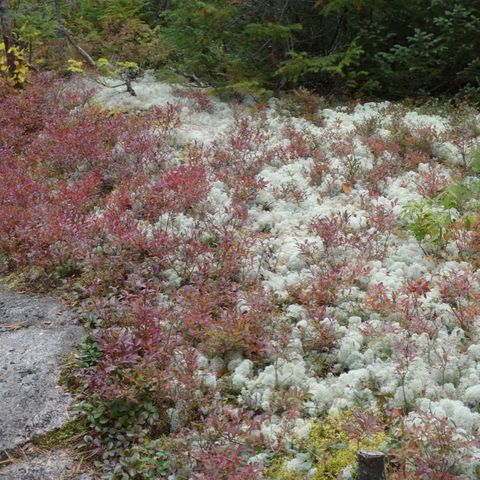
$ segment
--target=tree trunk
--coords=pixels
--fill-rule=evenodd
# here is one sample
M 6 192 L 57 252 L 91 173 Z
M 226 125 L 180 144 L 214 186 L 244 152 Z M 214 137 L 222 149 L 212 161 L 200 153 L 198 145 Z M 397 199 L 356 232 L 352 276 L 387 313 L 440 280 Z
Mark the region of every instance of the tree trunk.
M 61 0 L 54 0 L 57 25 L 60 34 L 67 39 L 68 42 L 75 48 L 88 64 L 94 68 L 96 67 L 95 61 L 93 59 L 81 46 L 77 44 L 66 27 L 63 21 L 61 13 Z
M 9 51 L 15 44 L 12 31 L 12 23 L 9 11 L 8 0 L 0 0 L 0 22 L 1 24 L 3 41 L 5 45 L 6 57 L 8 70 L 11 77 L 14 77 L 15 73 L 15 54 Z
M 358 454 L 358 480 L 385 480 L 385 457 L 384 453 L 375 451 L 376 452 L 368 451 L 360 451 Z

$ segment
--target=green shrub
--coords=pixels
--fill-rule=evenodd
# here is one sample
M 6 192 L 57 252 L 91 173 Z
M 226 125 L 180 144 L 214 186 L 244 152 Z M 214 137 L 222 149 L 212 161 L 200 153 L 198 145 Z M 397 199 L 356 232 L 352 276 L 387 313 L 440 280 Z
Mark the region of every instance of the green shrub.
M 447 240 L 448 230 L 458 215 L 453 209 L 446 209 L 439 205 L 434 204 L 430 199 L 426 199 L 420 202 L 409 202 L 404 208 L 404 216 L 409 223 L 409 227 L 412 233 L 417 240 L 422 243 L 438 247 L 444 246 Z
M 177 50 L 179 64 L 216 84 L 237 83 L 241 81 L 258 81 L 261 86 L 271 88 L 293 87 L 300 85 L 325 93 L 334 90 L 338 92 L 352 91 L 364 94 L 393 98 L 423 95 L 448 95 L 457 94 L 480 98 L 479 59 L 480 39 L 477 33 L 480 26 L 480 13 L 473 0 L 459 0 L 453 4 L 448 0 L 402 0 L 335 0 L 314 2 L 303 0 L 297 2 L 252 0 L 248 2 L 236 2 L 232 0 L 173 0 L 164 14 L 167 36 Z
M 395 99 L 407 97 L 444 96 L 458 96 L 480 101 L 480 12 L 476 0 L 345 0 L 299 0 L 293 3 L 286 0 L 110 0 L 80 0 L 73 2 L 63 2 L 62 12 L 68 27 L 76 39 L 94 58 L 105 57 L 112 61 L 132 61 L 142 67 L 159 69 L 173 64 L 181 72 L 195 75 L 214 86 L 234 90 L 277 91 L 301 86 L 321 94 L 351 94 Z M 35 2 L 31 0 L 16 0 L 11 2 L 15 29 L 18 37 L 27 47 L 28 57 L 56 69 L 75 53 L 59 35 L 51 2 Z

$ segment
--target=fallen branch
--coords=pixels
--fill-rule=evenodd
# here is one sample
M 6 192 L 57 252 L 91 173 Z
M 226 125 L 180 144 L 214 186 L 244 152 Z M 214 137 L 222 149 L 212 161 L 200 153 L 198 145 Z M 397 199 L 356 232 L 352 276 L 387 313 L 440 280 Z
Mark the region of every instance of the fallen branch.
M 20 322 L 20 323 L 5 325 L 0 326 L 0 332 L 9 331 L 14 331 L 26 328 L 27 328 L 31 325 L 27 322 Z
M 174 73 L 187 79 L 196 87 L 199 88 L 210 88 L 210 85 L 207 84 L 201 81 L 194 73 L 184 72 L 179 70 L 174 67 L 169 67 L 170 70 L 174 72 Z
M 70 44 L 75 48 L 82 57 L 91 67 L 96 68 L 96 64 L 92 57 L 79 45 L 75 41 L 65 25 L 61 13 L 61 0 L 55 0 L 55 8 L 56 18 L 58 29 L 61 35 L 65 37 Z
M 112 85 L 105 81 L 100 78 L 95 79 L 96 82 L 103 86 L 107 88 L 115 88 L 126 87 L 126 91 L 132 96 L 136 96 L 136 93 L 132 85 L 133 81 L 138 77 L 139 73 L 138 71 L 132 72 L 134 71 L 127 71 L 123 72 L 117 73 L 118 77 L 122 80 L 122 83 L 116 85 Z

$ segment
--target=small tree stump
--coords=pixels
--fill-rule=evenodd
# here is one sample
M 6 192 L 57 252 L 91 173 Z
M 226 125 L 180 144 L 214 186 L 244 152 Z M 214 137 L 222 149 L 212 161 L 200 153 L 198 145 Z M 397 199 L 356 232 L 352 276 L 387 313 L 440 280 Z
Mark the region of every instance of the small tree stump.
M 386 480 L 385 471 L 385 457 L 384 453 L 376 451 L 359 451 L 358 456 L 358 480 Z

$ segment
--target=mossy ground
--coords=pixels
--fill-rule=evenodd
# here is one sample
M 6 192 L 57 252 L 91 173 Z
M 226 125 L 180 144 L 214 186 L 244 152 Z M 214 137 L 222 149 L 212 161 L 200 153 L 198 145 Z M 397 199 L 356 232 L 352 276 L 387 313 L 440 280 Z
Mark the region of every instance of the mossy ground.
M 322 420 L 318 419 L 312 422 L 311 430 L 307 438 L 300 440 L 297 448 L 300 453 L 304 453 L 308 455 L 315 473 L 311 475 L 312 469 L 307 478 L 314 480 L 334 480 L 345 469 L 356 464 L 357 453 L 360 449 L 369 450 L 381 450 L 387 439 L 387 435 L 382 431 L 353 440 L 347 431 L 347 426 L 353 419 L 351 411 L 347 410 L 341 413 L 330 416 Z M 269 472 L 270 478 L 277 480 L 301 480 L 307 477 L 307 472 L 298 472 L 288 468 L 288 462 L 293 456 L 279 457 Z
M 85 421 L 82 419 L 74 419 L 63 426 L 43 435 L 34 436 L 31 442 L 35 445 L 42 448 L 50 450 L 61 448 L 75 447 L 78 443 L 86 429 Z

